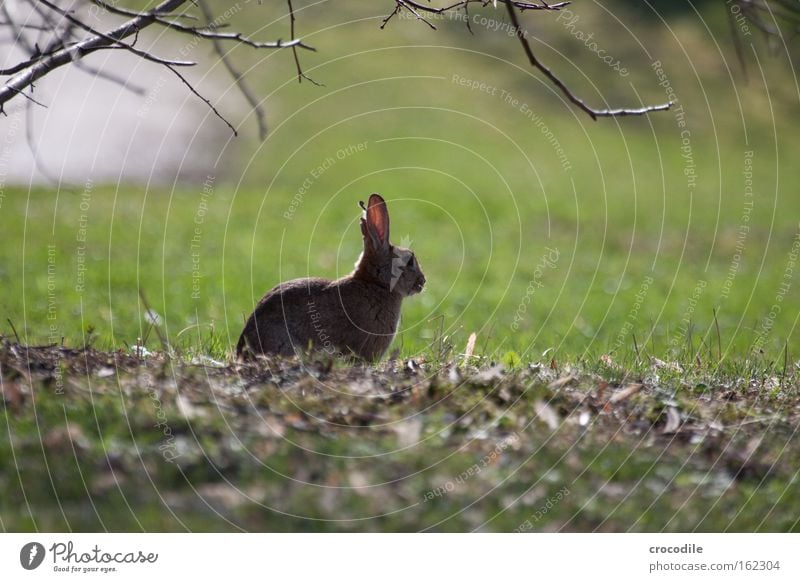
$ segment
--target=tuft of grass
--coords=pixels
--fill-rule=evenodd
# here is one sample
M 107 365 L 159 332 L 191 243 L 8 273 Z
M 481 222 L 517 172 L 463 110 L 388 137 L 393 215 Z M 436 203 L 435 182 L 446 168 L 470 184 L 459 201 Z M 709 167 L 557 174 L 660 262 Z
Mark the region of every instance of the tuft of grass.
M 5 530 L 220 531 L 799 531 L 800 503 L 796 485 L 800 450 L 796 440 L 798 381 L 796 371 L 785 379 L 729 375 L 709 367 L 671 375 L 668 361 L 616 372 L 608 360 L 595 366 L 563 363 L 559 373 L 544 362 L 520 361 L 512 368 L 395 360 L 376 366 L 348 366 L 322 355 L 299 359 L 268 359 L 252 365 L 213 366 L 156 352 L 145 358 L 88 349 L 30 348 L 5 341 L 0 344 L 1 430 L 11 438 L 1 441 L 0 516 Z

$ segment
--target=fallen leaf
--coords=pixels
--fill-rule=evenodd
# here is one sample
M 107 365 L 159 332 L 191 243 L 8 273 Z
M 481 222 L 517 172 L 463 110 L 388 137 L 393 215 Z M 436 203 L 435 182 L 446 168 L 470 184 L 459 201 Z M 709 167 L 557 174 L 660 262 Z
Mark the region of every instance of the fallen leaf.
M 461 376 L 458 370 L 455 366 L 451 366 L 449 370 L 448 375 L 448 379 L 450 383 L 456 385 L 460 384 L 461 380 Z
M 361 471 L 353 470 L 348 473 L 349 484 L 352 489 L 357 495 L 364 496 L 369 492 L 370 484 L 368 476 Z
M 662 431 L 663 434 L 672 434 L 677 432 L 680 428 L 681 424 L 681 419 L 678 410 L 674 407 L 671 406 L 666 408 L 666 414 L 667 418 L 666 423 Z
M 90 445 L 82 430 L 76 425 L 71 424 L 52 429 L 44 436 L 42 442 L 45 447 L 52 452 L 67 454 L 66 453 L 72 454 L 73 448 L 79 451 L 89 449 Z
M 200 417 L 205 416 L 205 411 L 201 408 L 195 405 L 187 398 L 183 394 L 178 394 L 176 398 L 176 404 L 179 411 L 185 419 L 190 420 Z
M 642 384 L 635 383 L 627 386 L 621 390 L 613 394 L 609 399 L 609 403 L 617 403 L 625 400 L 634 394 L 640 391 L 642 387 Z

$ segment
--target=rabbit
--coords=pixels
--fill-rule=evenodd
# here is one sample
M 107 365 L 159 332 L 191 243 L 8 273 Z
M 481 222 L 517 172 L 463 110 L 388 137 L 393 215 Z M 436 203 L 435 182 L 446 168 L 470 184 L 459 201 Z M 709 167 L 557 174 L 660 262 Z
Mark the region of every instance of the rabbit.
M 363 240 L 363 250 L 352 273 L 339 279 L 305 278 L 284 282 L 269 291 L 259 302 L 247 321 L 237 344 L 237 356 L 243 360 L 258 354 L 271 354 L 289 356 L 311 349 L 372 362 L 379 360 L 393 341 L 400 319 L 401 304 L 404 298 L 422 292 L 426 279 L 414 253 L 409 249 L 392 245 L 389 240 L 390 220 L 386 203 L 380 195 L 372 193 L 366 206 L 360 202 L 363 213 L 360 223 Z

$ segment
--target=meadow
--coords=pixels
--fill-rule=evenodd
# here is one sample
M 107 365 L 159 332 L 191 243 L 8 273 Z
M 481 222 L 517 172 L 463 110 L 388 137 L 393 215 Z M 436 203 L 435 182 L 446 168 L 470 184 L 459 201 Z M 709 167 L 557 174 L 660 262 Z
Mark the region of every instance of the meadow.
M 272 131 L 262 144 L 244 105 L 229 111 L 243 131 L 231 139 L 220 122 L 219 163 L 192 183 L 4 185 L 0 199 L 0 324 L 7 441 L 0 452 L 5 467 L 1 513 L 4 529 L 439 529 L 517 529 L 566 486 L 570 493 L 536 519 L 530 529 L 605 530 L 797 530 L 797 395 L 800 235 L 798 85 L 789 55 L 748 52 L 746 83 L 718 10 L 644 22 L 588 2 L 571 28 L 555 14 L 530 19 L 543 58 L 588 102 L 617 106 L 676 100 L 671 111 L 636 118 L 588 119 L 527 65 L 503 21 L 487 8 L 469 33 L 460 21 L 440 21 L 436 32 L 411 19 L 397 19 L 380 32 L 380 10 L 298 11 L 299 20 L 318 53 L 301 53 L 307 74 L 325 86 L 296 82 L 291 54 L 236 51 L 265 102 Z M 232 351 L 245 318 L 263 293 L 281 280 L 308 275 L 336 277 L 349 273 L 361 249 L 358 202 L 379 191 L 389 202 L 394 242 L 413 247 L 427 275 L 427 290 L 404 304 L 402 324 L 388 360 L 374 369 L 349 370 L 336 362 L 274 363 L 260 370 L 233 365 Z M 610 67 L 576 38 L 584 30 L 629 73 Z M 489 455 L 492 461 L 450 491 L 428 496 Z M 176 435 L 183 464 L 166 461 L 160 443 Z M 150 425 L 163 405 L 171 435 Z M 257 33 L 276 38 L 287 24 L 282 18 Z M 311 381 L 348 388 L 339 401 Z M 17 345 L 57 346 L 26 356 Z M 609 405 L 612 395 L 632 385 L 641 387 Z M 463 357 L 471 333 L 478 337 L 473 355 Z M 243 27 L 253 22 L 247 11 L 232 18 Z M 16 477 L 31 470 L 44 486 Z M 26 462 L 21 450 L 53 463 Z

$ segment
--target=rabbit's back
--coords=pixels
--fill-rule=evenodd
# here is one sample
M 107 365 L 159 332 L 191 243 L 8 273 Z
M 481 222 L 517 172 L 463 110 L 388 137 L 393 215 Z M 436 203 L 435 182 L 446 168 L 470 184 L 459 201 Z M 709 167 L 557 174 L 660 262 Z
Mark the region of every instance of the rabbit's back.
M 261 300 L 247 322 L 239 340 L 236 352 L 241 356 L 247 347 L 250 352 L 289 355 L 315 347 L 333 355 L 354 355 L 371 361 L 380 357 L 390 345 L 399 321 L 400 301 L 391 298 L 385 290 L 348 277 L 336 281 L 314 278 L 298 279 L 282 283 L 271 290 Z

